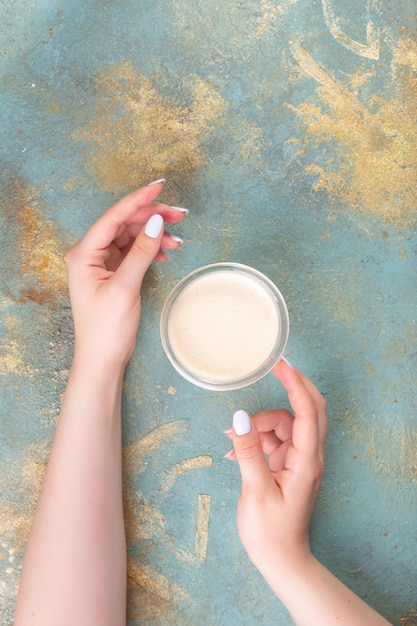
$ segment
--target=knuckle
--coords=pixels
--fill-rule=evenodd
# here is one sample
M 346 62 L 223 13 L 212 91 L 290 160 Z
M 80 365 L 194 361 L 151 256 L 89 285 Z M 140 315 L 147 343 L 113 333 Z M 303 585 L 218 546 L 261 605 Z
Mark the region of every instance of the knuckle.
M 257 457 L 260 453 L 259 444 L 257 443 L 250 443 L 243 446 L 239 449 L 239 458 L 243 460 L 251 460 Z
M 267 490 L 259 487 L 255 488 L 250 485 L 244 484 L 242 487 L 242 491 L 239 500 L 239 508 L 243 509 L 245 516 L 253 517 L 255 509 L 259 513 L 267 508 L 269 501 Z
M 109 285 L 108 294 L 110 302 L 117 302 L 124 306 L 129 307 L 140 301 L 140 296 L 133 293 L 131 289 L 122 281 L 115 280 L 117 281 L 111 281 Z
M 322 479 L 324 474 L 324 462 L 320 460 L 318 463 L 318 466 L 316 472 L 316 481 L 317 479 L 321 482 Z
M 155 247 L 152 241 L 146 240 L 142 237 L 138 237 L 134 243 L 131 249 L 131 253 L 138 257 L 148 257 L 152 254 L 155 254 Z
M 300 472 L 295 475 L 296 480 L 301 479 L 304 488 L 310 491 L 317 492 L 321 484 L 324 472 L 324 462 L 321 458 L 317 457 L 313 459 L 312 458 L 304 463 L 302 469 L 300 467 Z
M 324 463 L 318 459 L 314 465 L 310 469 L 309 474 L 307 479 L 310 484 L 314 487 L 319 487 L 321 483 L 323 477 L 324 469 Z

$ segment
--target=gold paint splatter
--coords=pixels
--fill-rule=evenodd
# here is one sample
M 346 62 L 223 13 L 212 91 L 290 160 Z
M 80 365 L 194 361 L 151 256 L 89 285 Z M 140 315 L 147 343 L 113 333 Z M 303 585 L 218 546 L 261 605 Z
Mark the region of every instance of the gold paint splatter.
M 209 525 L 212 495 L 202 494 L 198 494 L 198 503 L 194 552 L 197 559 L 202 562 L 206 559 L 207 555 L 208 543 Z
M 374 72 L 362 72 L 364 73 L 353 74 L 348 77 L 350 82 L 351 88 L 356 94 L 360 87 L 367 84 L 368 81 L 374 76 Z
M 175 435 L 187 431 L 189 426 L 189 421 L 185 419 L 178 420 L 161 425 L 143 437 L 133 444 L 123 449 L 123 457 L 124 469 L 127 475 L 131 475 L 143 472 L 146 467 L 145 462 L 145 458 L 165 441 L 170 439 Z
M 136 474 L 144 471 L 148 458 L 163 442 L 188 429 L 188 420 L 178 420 L 160 426 L 143 437 L 138 442 L 125 448 L 123 452 L 125 474 L 126 478 L 124 490 L 124 508 L 127 544 L 131 551 L 136 545 L 140 548 L 138 560 L 129 557 L 128 566 L 128 616 L 141 623 L 163 618 L 168 620 L 166 624 L 179 623 L 179 599 L 188 598 L 187 594 L 176 583 L 148 565 L 147 551 L 154 542 L 170 551 L 179 559 L 190 564 L 198 564 L 205 560 L 207 553 L 211 499 L 211 495 L 199 494 L 197 502 L 196 527 L 194 535 L 194 550 L 190 551 L 178 545 L 174 538 L 167 534 L 165 517 L 152 501 L 142 493 L 133 489 L 130 482 Z M 186 472 L 205 467 L 211 467 L 212 461 L 211 457 L 200 456 L 179 462 L 167 470 L 160 481 L 161 487 L 154 492 L 153 499 L 157 493 L 158 500 L 162 501 L 177 479 Z
M 282 12 L 282 7 L 279 5 L 273 4 L 265 0 L 261 0 L 261 9 L 262 13 L 257 19 L 257 27 L 253 35 L 252 35 L 255 39 L 259 39 L 269 33 L 273 32 L 275 29 L 275 23 L 277 19 L 281 16 Z
M 22 464 L 15 462 L 8 464 L 1 464 L 0 471 L 0 534 L 3 543 L 9 546 L 9 553 L 14 555 L 17 550 L 22 550 L 28 535 L 34 511 L 46 470 L 46 445 L 41 445 L 28 450 Z
M 376 429 L 370 429 L 362 430 L 356 427 L 353 430 L 356 439 L 364 443 L 368 457 L 374 465 L 379 476 L 403 477 L 417 484 L 417 476 L 413 470 L 416 465 L 417 435 L 415 428 L 404 423 L 400 429 L 382 424 Z
M 128 545 L 133 545 L 141 541 L 150 539 L 153 537 L 165 534 L 165 518 L 151 503 L 141 492 L 135 492 L 127 486 L 124 491 L 124 505 L 126 534 Z
M 397 45 L 393 50 L 393 67 L 396 68 L 400 66 L 407 68 L 417 69 L 417 42 L 409 37 L 405 35 L 399 41 Z
M 128 579 L 135 584 L 146 588 L 152 591 L 153 595 L 160 596 L 163 600 L 172 601 L 174 591 L 183 597 L 187 597 L 187 594 L 179 587 L 174 583 L 161 574 L 150 568 L 145 565 L 138 566 L 133 559 L 130 558 L 128 564 Z
M 73 191 L 81 184 L 81 180 L 76 177 L 72 177 L 65 181 L 62 185 L 63 190 L 68 191 Z
M 6 333 L 0 344 L 0 370 L 2 374 L 19 373 L 27 372 L 28 366 L 24 362 L 18 339 L 18 327 L 20 323 L 18 320 L 7 314 L 4 323 Z
M 178 599 L 186 597 L 182 589 L 161 574 L 143 564 L 139 565 L 132 559 L 128 558 L 128 597 L 127 610 L 128 618 L 138 624 L 145 624 L 155 623 L 167 625 L 183 623 L 178 605 Z
M 241 137 L 234 135 L 234 139 L 240 142 L 241 144 L 239 148 L 239 155 L 243 161 L 250 161 L 253 165 L 255 169 L 258 163 L 261 168 L 261 161 L 263 150 L 265 146 L 264 138 L 262 132 L 256 124 L 252 122 L 247 122 L 242 125 L 242 135 Z
M 177 598 L 184 596 L 184 591 L 173 582 L 146 564 L 146 553 L 142 550 L 140 554 L 139 564 L 130 556 L 128 560 L 128 614 L 131 619 L 137 619 L 146 615 L 148 620 L 159 618 L 164 615 L 174 615 L 177 610 Z M 170 542 L 165 529 L 166 521 L 164 517 L 142 493 L 133 491 L 129 486 L 124 488 L 124 511 L 127 545 L 131 547 L 145 541 L 157 540 L 159 544 Z
M 175 387 L 171 386 L 169 386 L 167 391 L 169 395 L 176 395 L 177 391 Z
M 408 257 L 408 253 L 407 249 L 403 246 L 401 245 L 399 248 L 398 253 L 399 257 L 404 261 L 406 261 Z
M 8 258 L 3 260 L 7 273 L 12 273 L 14 282 L 19 282 L 19 277 L 16 272 L 16 268 L 20 269 L 21 286 L 20 295 L 16 298 L 18 302 L 34 301 L 40 304 L 54 304 L 66 294 L 66 271 L 64 257 L 66 246 L 61 235 L 59 227 L 53 222 L 44 219 L 43 214 L 47 211 L 47 207 L 42 204 L 39 191 L 35 187 L 27 188 L 17 179 L 9 178 L 2 199 L 2 214 L 7 220 L 10 237 L 15 244 L 8 249 Z
M 34 275 L 46 290 L 57 290 L 61 293 L 66 287 L 66 272 L 64 260 L 64 248 L 60 240 L 57 227 L 55 223 L 43 219 L 40 209 L 32 204 L 28 204 L 18 213 L 23 227 L 23 236 L 20 242 L 23 263 L 21 271 L 29 275 Z
M 379 59 L 380 49 L 380 31 L 371 20 L 368 20 L 366 27 L 366 43 L 362 43 L 355 40 L 350 37 L 341 29 L 340 22 L 339 12 L 333 8 L 331 0 L 322 0 L 322 9 L 325 22 L 327 27 L 334 38 L 340 45 L 346 48 L 354 54 L 375 60 Z
M 121 191 L 137 186 L 145 177 L 150 180 L 164 176 L 169 180 L 185 179 L 187 187 L 204 161 L 204 141 L 208 138 L 225 107 L 224 99 L 200 79 L 193 76 L 190 98 L 187 105 L 180 106 L 157 89 L 149 78 L 134 69 L 129 62 L 123 61 L 100 73 L 96 79 L 97 101 L 97 113 L 86 126 L 75 133 L 75 138 L 86 142 L 90 147 L 88 165 L 93 175 L 97 178 L 102 189 L 113 191 Z
M 403 626 L 417 626 L 417 610 L 415 609 L 411 609 L 411 610 L 404 614 L 400 617 L 400 625 Z
M 212 466 L 212 458 L 206 454 L 201 456 L 185 459 L 175 464 L 166 472 L 161 481 L 161 486 L 160 491 L 162 495 L 165 495 L 172 487 L 179 477 L 188 472 L 197 469 L 207 468 Z
M 186 0 L 175 0 L 175 20 L 172 25 L 181 31 L 181 37 L 187 41 L 187 45 L 198 55 L 214 64 L 219 65 L 226 59 L 249 60 L 253 55 L 254 48 L 258 48 L 258 39 L 275 33 L 275 23 L 285 12 L 289 11 L 299 0 L 282 0 L 278 3 L 267 0 L 250 0 L 245 2 L 243 7 L 239 2 L 191 3 Z
M 138 562 L 130 556 L 128 560 L 128 614 L 131 619 L 137 619 L 139 623 L 143 623 L 138 617 L 151 621 L 169 616 L 174 617 L 178 610 L 178 599 L 186 597 L 186 593 L 170 579 L 166 578 L 162 573 L 147 565 L 147 554 L 146 550 L 140 550 Z M 158 545 L 171 545 L 172 541 L 166 533 L 166 521 L 164 517 L 143 494 L 126 487 L 124 491 L 124 509 L 127 546 L 132 547 L 141 543 L 157 541 Z M 171 623 L 176 623 L 174 618 Z
M 307 136 L 315 142 L 336 144 L 338 154 L 332 156 L 325 166 L 312 163 L 306 169 L 317 176 L 316 190 L 324 189 L 330 198 L 351 208 L 377 215 L 384 221 L 408 227 L 415 223 L 417 215 L 415 208 L 415 181 L 417 177 L 417 163 L 415 149 L 417 142 L 417 131 L 415 101 L 417 84 L 415 74 L 417 67 L 416 43 L 409 40 L 400 42 L 395 51 L 392 68 L 394 97 L 390 100 L 375 96 L 362 103 L 355 91 L 347 87 L 318 65 L 298 42 L 291 42 L 291 50 L 294 58 L 305 73 L 319 83 L 317 93 L 322 104 L 305 103 L 293 109 L 305 125 Z M 401 64 L 401 71 L 396 70 Z

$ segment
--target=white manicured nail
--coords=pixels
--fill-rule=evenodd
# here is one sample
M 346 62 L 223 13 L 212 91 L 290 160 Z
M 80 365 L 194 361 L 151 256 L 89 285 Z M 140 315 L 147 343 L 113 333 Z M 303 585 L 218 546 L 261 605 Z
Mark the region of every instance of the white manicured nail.
M 166 181 L 166 179 L 164 178 L 163 178 L 153 181 L 146 186 L 152 186 L 161 183 L 165 183 Z
M 151 216 L 146 224 L 144 231 L 145 235 L 155 239 L 159 237 L 161 233 L 164 226 L 164 221 L 161 215 L 155 214 Z
M 173 234 L 168 235 L 170 236 L 171 240 L 180 244 L 184 243 L 183 242 L 183 240 L 179 237 Z
M 177 211 L 184 213 L 187 215 L 189 212 L 189 210 L 184 208 L 172 206 L 170 208 Z
M 289 361 L 284 357 L 281 357 L 284 362 L 292 369 L 293 369 L 293 367 Z
M 233 427 L 236 434 L 240 436 L 248 434 L 251 430 L 251 423 L 250 418 L 247 412 L 243 410 L 239 410 L 234 413 L 233 418 Z
M 224 458 L 229 459 L 233 452 L 234 452 L 234 448 L 231 448 L 224 456 Z

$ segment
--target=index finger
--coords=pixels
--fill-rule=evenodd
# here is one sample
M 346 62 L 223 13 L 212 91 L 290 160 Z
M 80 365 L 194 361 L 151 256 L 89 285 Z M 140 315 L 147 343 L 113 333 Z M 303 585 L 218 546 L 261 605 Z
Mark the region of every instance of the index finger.
M 327 404 L 325 399 L 315 386 L 303 373 L 299 371 L 299 373 L 302 378 L 304 383 L 314 399 L 318 409 L 319 442 L 323 448 L 326 440 L 328 427 L 327 408 Z
M 319 435 L 319 404 L 317 395 L 313 393 L 311 387 L 307 385 L 302 374 L 295 369 L 291 368 L 285 361 L 280 361 L 275 367 L 273 372 L 282 383 L 288 394 L 289 401 L 294 412 L 295 418 L 293 426 L 292 441 L 294 448 L 300 452 L 310 460 L 322 457 L 322 450 L 321 439 Z
M 102 249 L 107 247 L 118 235 L 121 227 L 143 206 L 155 200 L 161 192 L 164 181 L 161 180 L 141 188 L 124 197 L 104 212 L 101 217 L 96 220 L 88 230 L 83 238 L 84 244 L 90 249 Z

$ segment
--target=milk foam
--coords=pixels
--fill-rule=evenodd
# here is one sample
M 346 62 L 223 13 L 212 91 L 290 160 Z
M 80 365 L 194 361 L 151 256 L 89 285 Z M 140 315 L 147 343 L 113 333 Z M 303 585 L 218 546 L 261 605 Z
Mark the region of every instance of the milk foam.
M 240 379 L 250 375 L 266 362 L 276 347 L 281 328 L 279 311 L 272 295 L 262 283 L 250 275 L 230 270 L 220 270 L 198 277 L 188 284 L 178 296 L 171 309 L 168 324 L 168 334 L 171 347 L 177 358 L 190 373 L 201 378 L 219 382 Z

